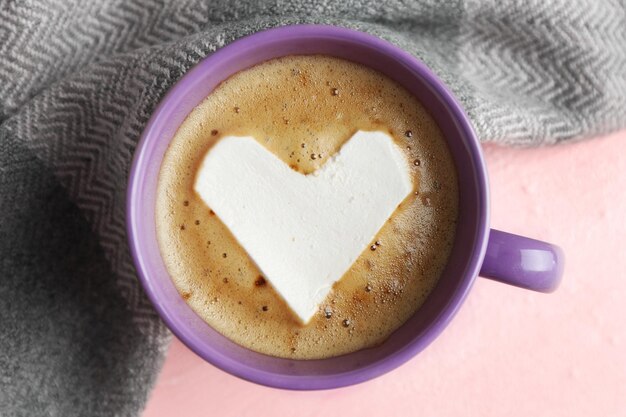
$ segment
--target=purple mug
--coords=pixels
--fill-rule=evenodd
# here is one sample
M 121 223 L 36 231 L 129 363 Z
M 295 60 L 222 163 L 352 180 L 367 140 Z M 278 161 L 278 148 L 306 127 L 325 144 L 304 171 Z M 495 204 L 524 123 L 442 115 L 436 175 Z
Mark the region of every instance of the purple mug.
M 140 280 L 157 311 L 173 333 L 198 355 L 223 370 L 244 379 L 268 386 L 299 390 L 324 389 L 346 386 L 366 381 L 394 369 L 421 351 L 445 328 L 465 299 L 475 278 L 479 275 L 517 286 L 543 292 L 552 292 L 558 285 L 563 271 L 563 254 L 559 248 L 547 243 L 490 229 L 487 174 L 479 143 L 467 117 L 456 100 L 440 80 L 419 60 L 391 44 L 376 37 L 360 32 L 332 26 L 294 25 L 263 31 L 238 40 L 220 49 L 199 63 L 174 85 L 155 111 L 145 129 L 136 150 L 129 177 L 127 197 L 127 226 L 131 251 Z M 293 360 L 268 356 L 237 345 L 213 329 L 190 308 L 179 294 L 169 276 L 160 254 L 155 231 L 155 199 L 158 175 L 162 159 L 171 139 L 187 115 L 220 83 L 237 72 L 273 58 L 295 54 L 327 54 L 360 63 L 383 73 L 405 87 L 423 103 L 441 128 L 449 146 L 458 173 L 459 189 L 459 217 L 454 245 L 447 265 L 438 283 L 420 309 L 381 345 L 341 356 L 322 360 Z

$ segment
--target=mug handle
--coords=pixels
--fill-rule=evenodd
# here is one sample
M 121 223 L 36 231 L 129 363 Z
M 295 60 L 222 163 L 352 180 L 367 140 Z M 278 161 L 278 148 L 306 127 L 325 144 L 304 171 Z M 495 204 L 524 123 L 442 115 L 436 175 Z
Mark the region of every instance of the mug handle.
M 491 229 L 485 256 L 480 272 L 480 276 L 519 287 L 546 293 L 554 291 L 558 286 L 563 275 L 564 259 L 563 251 L 557 246 L 541 241 L 497 230 Z

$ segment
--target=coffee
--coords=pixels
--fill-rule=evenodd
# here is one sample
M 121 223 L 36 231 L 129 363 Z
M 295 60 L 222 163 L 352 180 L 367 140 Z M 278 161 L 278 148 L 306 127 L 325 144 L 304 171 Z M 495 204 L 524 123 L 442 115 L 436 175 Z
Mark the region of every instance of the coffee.
M 417 99 L 398 84 L 372 69 L 341 59 L 324 56 L 291 56 L 272 60 L 236 74 L 216 88 L 187 118 L 173 138 L 162 163 L 157 191 L 156 208 L 157 237 L 164 262 L 180 294 L 197 314 L 215 329 L 238 344 L 259 352 L 286 358 L 309 359 L 337 356 L 381 343 L 419 308 L 435 285 L 448 259 L 454 238 L 458 206 L 457 180 L 453 162 L 439 128 Z M 410 172 L 415 190 L 400 205 L 326 298 L 309 324 L 303 326 L 228 229 L 194 191 L 194 183 L 200 163 L 212 146 L 225 136 L 250 136 L 300 174 L 311 174 L 324 165 L 357 130 L 383 131 L 391 136 L 410 162 Z M 376 167 L 372 166 L 371 175 L 376 175 Z

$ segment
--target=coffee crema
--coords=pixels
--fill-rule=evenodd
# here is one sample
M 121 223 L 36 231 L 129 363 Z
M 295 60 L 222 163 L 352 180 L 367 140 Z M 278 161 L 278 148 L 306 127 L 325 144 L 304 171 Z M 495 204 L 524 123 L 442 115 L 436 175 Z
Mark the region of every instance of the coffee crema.
M 163 159 L 157 188 L 156 225 L 160 250 L 167 269 L 180 294 L 196 313 L 221 334 L 249 349 L 274 356 L 298 359 L 312 359 L 332 357 L 380 344 L 418 310 L 436 284 L 448 259 L 454 239 L 458 209 L 458 189 L 455 167 L 441 131 L 420 102 L 402 87 L 387 77 L 367 67 L 341 59 L 321 55 L 301 56 L 295 55 L 271 60 L 235 74 L 216 88 L 204 101 L 193 110 L 177 131 Z M 303 326 L 226 227 L 194 191 L 194 182 L 199 165 L 210 148 L 223 136 L 251 136 L 300 174 L 310 174 L 322 166 L 357 130 L 382 131 L 390 134 L 410 162 L 414 192 L 404 200 L 319 307 L 319 312 Z M 371 175 L 376 175 L 376 167 L 372 166 Z

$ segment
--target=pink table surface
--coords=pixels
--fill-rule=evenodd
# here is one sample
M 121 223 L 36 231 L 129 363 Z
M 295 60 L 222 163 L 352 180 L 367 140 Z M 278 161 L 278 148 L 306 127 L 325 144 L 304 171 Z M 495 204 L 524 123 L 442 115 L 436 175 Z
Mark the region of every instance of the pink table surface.
M 171 345 L 163 368 L 143 417 L 186 416 L 336 416 L 551 416 L 626 416 L 626 249 L 623 243 L 626 237 L 626 130 L 610 136 L 580 143 L 540 149 L 514 149 L 488 145 L 484 147 L 490 175 L 493 227 L 546 240 L 561 245 L 566 255 L 565 279 L 557 292 L 549 295 L 534 293 L 484 279 L 478 279 L 464 306 L 453 322 L 432 345 L 403 366 L 379 378 L 357 386 L 321 392 L 293 392 L 267 388 L 237 379 L 204 362 L 176 339 Z

